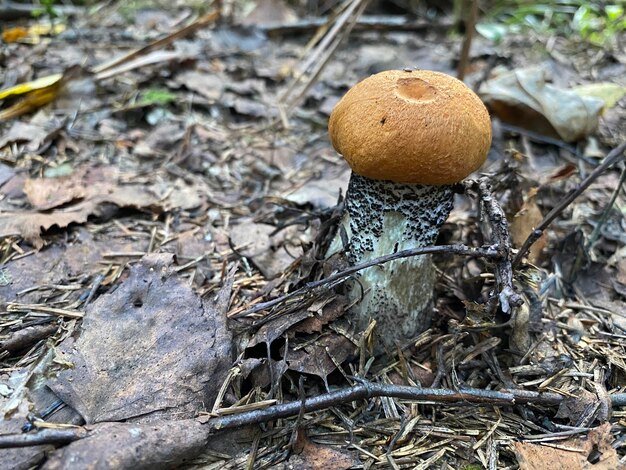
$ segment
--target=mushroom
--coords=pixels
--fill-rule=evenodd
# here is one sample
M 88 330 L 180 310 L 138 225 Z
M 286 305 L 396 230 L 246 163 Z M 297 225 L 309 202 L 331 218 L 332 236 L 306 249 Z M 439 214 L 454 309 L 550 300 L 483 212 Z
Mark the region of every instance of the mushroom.
M 431 70 L 383 71 L 362 81 L 349 90 L 333 109 L 329 122 L 329 133 L 334 148 L 342 155 L 352 169 L 341 227 L 330 247 L 327 256 L 344 250 L 348 263 L 353 265 L 402 250 L 434 245 L 440 228 L 453 208 L 454 185 L 479 168 L 485 160 L 491 143 L 491 124 L 488 112 L 478 96 L 462 82 L 448 75 Z M 357 278 L 347 283 L 348 295 L 355 303 L 350 312 L 353 322 L 361 332 L 373 317 L 377 322 L 377 349 L 395 347 L 428 328 L 432 317 L 435 270 L 429 255 L 399 259 L 362 270 Z

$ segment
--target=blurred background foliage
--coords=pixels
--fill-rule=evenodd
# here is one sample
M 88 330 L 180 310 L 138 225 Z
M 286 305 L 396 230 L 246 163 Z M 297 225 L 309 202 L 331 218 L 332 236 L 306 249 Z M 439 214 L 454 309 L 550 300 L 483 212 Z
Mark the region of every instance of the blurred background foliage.
M 582 40 L 599 47 L 603 47 L 614 41 L 619 40 L 619 34 L 626 32 L 626 18 L 625 13 L 626 1 L 616 2 L 590 2 L 578 0 L 547 2 L 510 1 L 503 1 L 485 2 L 481 19 L 477 27 L 478 32 L 482 35 L 495 41 L 502 40 L 506 34 L 524 32 L 530 30 L 543 34 L 555 34 L 567 36 L 577 35 Z
M 370 0 L 370 5 L 366 14 L 406 14 L 432 21 L 452 14 L 462 33 L 464 15 L 472 1 L 479 1 L 479 21 L 476 27 L 479 34 L 496 42 L 503 40 L 507 35 L 532 32 L 545 35 L 573 36 L 590 45 L 599 47 L 616 46 L 625 47 L 621 35 L 626 32 L 626 0 L 600 1 L 568 0 L 536 2 L 525 0 L 377 0 Z M 132 18 L 134 12 L 148 8 L 172 8 L 172 3 L 192 8 L 203 14 L 215 7 L 226 7 L 239 16 L 251 11 L 261 0 L 179 0 L 174 2 L 166 0 L 131 0 L 120 3 L 126 17 Z M 35 0 L 34 2 L 23 0 L 9 3 L 33 3 L 39 6 L 33 14 L 55 18 L 61 16 L 60 6 L 70 4 L 97 8 L 108 2 L 93 0 Z M 301 17 L 326 15 L 344 1 L 340 0 L 276 0 L 289 4 Z

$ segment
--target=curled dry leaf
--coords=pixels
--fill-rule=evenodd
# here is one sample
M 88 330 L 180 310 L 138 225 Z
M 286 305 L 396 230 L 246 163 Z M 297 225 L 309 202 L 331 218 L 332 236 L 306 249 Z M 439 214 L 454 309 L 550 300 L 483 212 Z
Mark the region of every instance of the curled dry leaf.
M 484 83 L 480 91 L 481 96 L 491 111 L 504 121 L 546 135 L 556 136 L 567 142 L 574 142 L 588 136 L 597 128 L 599 115 L 605 103 L 602 99 L 580 95 L 570 90 L 563 89 L 546 83 L 545 72 L 541 67 L 530 67 L 503 73 Z

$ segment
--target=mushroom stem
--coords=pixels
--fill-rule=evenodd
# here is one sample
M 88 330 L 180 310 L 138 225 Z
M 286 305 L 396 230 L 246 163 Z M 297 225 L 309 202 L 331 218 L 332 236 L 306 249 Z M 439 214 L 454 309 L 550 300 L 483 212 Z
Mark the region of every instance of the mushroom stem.
M 429 185 L 398 183 L 367 178 L 353 172 L 346 196 L 346 209 L 342 222 L 348 241 L 345 251 L 348 262 L 352 265 L 402 250 L 433 245 L 436 240 L 441 226 L 447 218 L 453 206 L 454 193 L 450 185 L 433 186 Z M 373 317 L 377 322 L 377 349 L 395 347 L 428 328 L 431 320 L 435 277 L 435 270 L 429 255 L 395 260 L 382 266 L 374 266 L 362 271 L 358 277 L 346 284 L 349 298 L 356 302 L 349 313 L 358 331 L 363 331 Z M 329 251 L 331 255 L 342 249 L 342 233 L 338 233 Z

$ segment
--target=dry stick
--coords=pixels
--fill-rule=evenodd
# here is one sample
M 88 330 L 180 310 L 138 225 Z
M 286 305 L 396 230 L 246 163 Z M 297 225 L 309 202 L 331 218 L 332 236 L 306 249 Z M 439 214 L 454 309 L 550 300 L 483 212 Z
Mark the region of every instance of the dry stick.
M 592 232 L 585 246 L 585 251 L 589 250 L 595 242 L 599 236 L 602 230 L 602 228 L 606 222 L 611 212 L 619 194 L 622 190 L 623 185 L 626 183 L 626 166 L 622 170 L 618 183 L 610 199 Z
M 334 55 L 335 51 L 344 40 L 344 39 L 348 37 L 356 21 L 365 9 L 369 1 L 370 0 L 365 0 L 360 5 L 350 21 L 346 24 L 344 29 L 339 36 L 336 37 L 315 65 L 302 89 L 299 91 L 298 95 L 292 98 L 288 104 L 286 111 L 288 116 L 294 109 L 310 89 L 315 83 L 329 61 Z
M 315 49 L 307 59 L 299 68 L 293 80 L 284 92 L 280 95 L 278 100 L 279 102 L 286 101 L 288 97 L 293 91 L 304 75 L 308 70 L 319 58 L 323 53 L 331 44 L 342 28 L 348 21 L 350 17 L 356 10 L 361 2 L 361 0 L 353 0 L 349 7 L 337 18 L 335 23 L 323 38 Z
M 467 0 L 468 5 L 467 14 L 465 21 L 465 35 L 461 50 L 457 71 L 457 78 L 462 81 L 464 78 L 469 62 L 469 56 L 476 25 L 478 14 L 478 0 Z
M 199 29 L 215 21 L 219 16 L 220 12 L 212 12 L 199 18 L 187 26 L 149 44 L 139 49 L 133 51 L 121 57 L 116 58 L 109 62 L 94 67 L 91 71 L 96 74 L 100 74 L 111 69 L 136 58 L 147 54 L 151 52 L 162 48 L 181 38 L 185 37 Z
M 469 388 L 460 390 L 423 388 L 373 383 L 362 381 L 359 385 L 331 392 L 307 399 L 276 405 L 263 409 L 250 411 L 232 415 L 199 419 L 207 426 L 207 436 L 225 430 L 296 416 L 303 412 L 313 412 L 346 403 L 376 397 L 387 397 L 439 404 L 450 404 L 459 405 L 480 404 L 494 406 L 510 406 L 518 404 L 531 404 L 547 406 L 556 406 L 568 398 L 559 394 L 518 390 L 507 390 L 497 391 Z M 83 427 L 73 429 L 46 429 L 33 434 L 10 434 L 0 435 L 0 449 L 5 448 L 23 447 L 48 444 L 64 444 L 87 437 L 91 434 Z M 610 396 L 613 407 L 626 406 L 626 394 L 615 394 Z M 159 425 L 167 428 L 168 422 L 164 421 Z M 185 420 L 190 422 L 195 420 Z
M 279 104 L 285 102 L 286 106 L 284 112 L 286 117 L 290 114 L 317 79 L 340 44 L 347 37 L 360 16 L 369 2 L 369 0 L 353 0 L 339 16 L 333 25 L 304 63 L 299 68 L 299 70 L 291 83 L 278 99 Z M 292 96 L 294 91 L 305 75 L 314 64 L 315 66 L 296 96 Z
M 492 193 L 489 183 L 486 179 L 482 178 L 477 181 L 468 181 L 465 186 L 472 190 L 478 194 L 485 212 L 489 220 L 491 227 L 491 243 L 498 247 L 501 257 L 495 268 L 495 275 L 499 293 L 499 300 L 503 313 L 511 313 L 511 308 L 520 306 L 523 302 L 521 296 L 514 291 L 512 282 L 513 280 L 513 271 L 511 263 L 511 245 L 507 219 L 505 213 Z
M 500 251 L 493 247 L 475 248 L 464 245 L 440 245 L 436 246 L 421 247 L 404 250 L 391 254 L 382 256 L 363 263 L 358 264 L 325 278 L 315 281 L 309 282 L 302 287 L 292 292 L 272 300 L 254 305 L 253 307 L 241 313 L 232 316 L 231 318 L 238 318 L 252 314 L 275 306 L 292 298 L 309 293 L 314 290 L 343 280 L 363 269 L 382 264 L 398 259 L 421 255 L 440 253 L 448 253 L 465 256 L 474 257 L 500 258 L 502 255 Z
M 528 237 L 523 244 L 513 262 L 513 268 L 517 267 L 532 245 L 540 238 L 544 231 L 563 211 L 568 206 L 590 186 L 604 171 L 623 158 L 623 154 L 626 149 L 626 143 L 625 141 L 609 153 L 600 165 L 591 173 L 587 177 L 544 217 L 542 221 Z
M 429 30 L 435 29 L 440 30 L 448 30 L 453 24 L 448 21 L 444 21 L 436 23 L 425 21 L 415 21 L 406 16 L 400 15 L 363 15 L 357 21 L 354 29 L 358 31 L 405 31 L 409 32 Z M 312 30 L 318 29 L 328 23 L 328 19 L 324 17 L 300 20 L 293 23 L 281 24 L 259 25 L 260 29 L 270 36 L 278 36 L 294 34 L 304 34 Z

